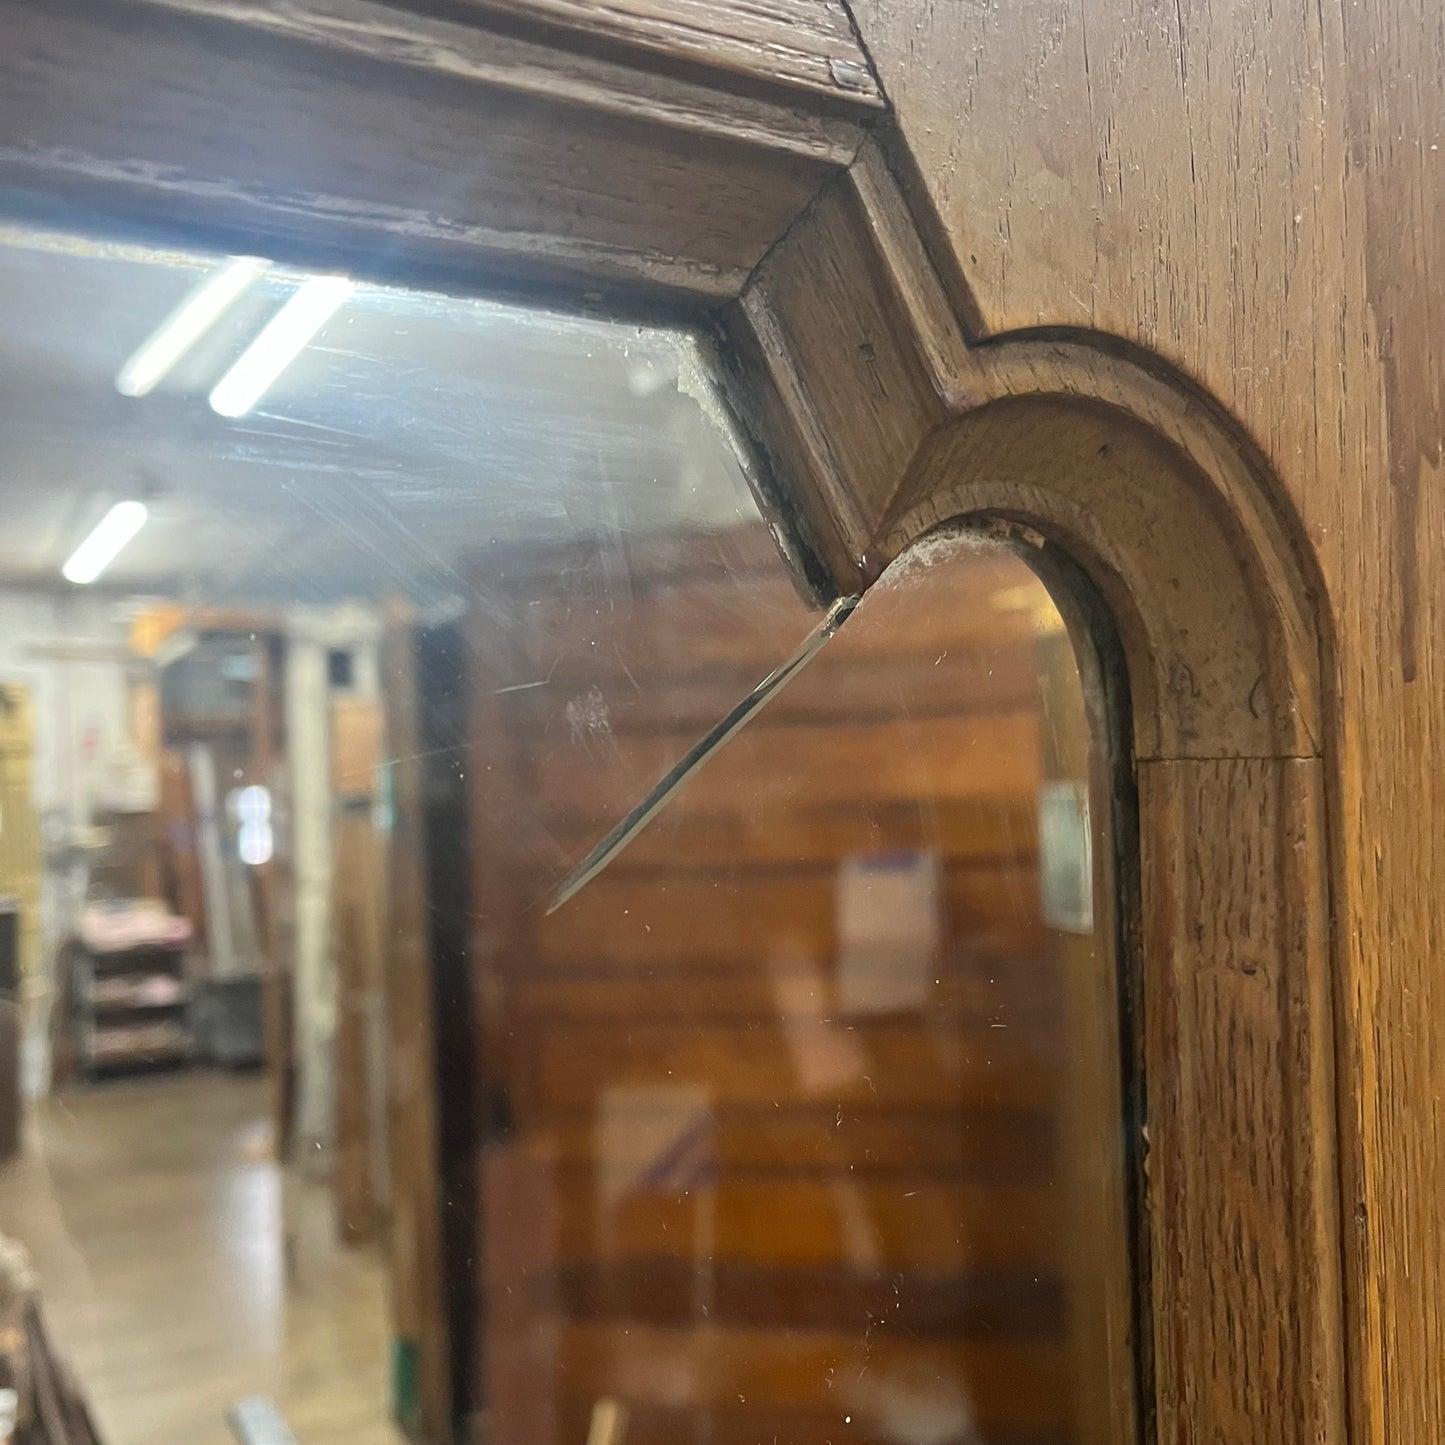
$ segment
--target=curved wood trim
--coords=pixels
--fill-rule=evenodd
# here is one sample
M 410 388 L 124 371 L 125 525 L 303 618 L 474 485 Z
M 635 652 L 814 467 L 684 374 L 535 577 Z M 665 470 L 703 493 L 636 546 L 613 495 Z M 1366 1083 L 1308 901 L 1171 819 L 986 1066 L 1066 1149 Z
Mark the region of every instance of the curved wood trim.
M 1137 747 L 1142 757 L 1316 756 L 1322 735 L 1320 590 L 1310 571 L 1309 554 L 1258 460 L 1221 413 L 1155 361 L 1126 354 L 1106 339 L 1023 334 L 972 345 L 876 143 L 871 142 L 762 265 L 727 320 L 728 337 L 750 374 L 734 377 L 733 400 L 782 475 L 801 479 L 812 544 L 839 595 L 866 587 L 903 548 L 942 520 L 974 512 L 1018 513 L 1077 552 L 1116 609 L 1130 654 Z

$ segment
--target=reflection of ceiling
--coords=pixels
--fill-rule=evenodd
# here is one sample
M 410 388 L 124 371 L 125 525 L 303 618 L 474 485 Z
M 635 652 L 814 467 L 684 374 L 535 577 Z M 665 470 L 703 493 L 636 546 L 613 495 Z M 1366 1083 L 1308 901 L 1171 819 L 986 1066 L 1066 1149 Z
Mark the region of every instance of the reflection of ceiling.
M 297 282 L 294 274 L 265 276 L 150 396 L 128 400 L 113 389 L 116 371 L 210 264 L 190 258 L 0 232 L 0 584 L 58 581 L 60 564 L 111 502 L 130 495 L 147 501 L 152 519 L 106 574 L 106 585 L 174 590 L 207 601 L 321 598 L 405 589 L 429 595 L 451 590 L 458 555 L 494 543 L 561 540 L 599 532 L 724 525 L 755 514 L 733 456 L 677 376 L 682 348 L 670 335 L 422 294 L 361 287 L 248 416 L 228 421 L 209 410 L 207 392 Z

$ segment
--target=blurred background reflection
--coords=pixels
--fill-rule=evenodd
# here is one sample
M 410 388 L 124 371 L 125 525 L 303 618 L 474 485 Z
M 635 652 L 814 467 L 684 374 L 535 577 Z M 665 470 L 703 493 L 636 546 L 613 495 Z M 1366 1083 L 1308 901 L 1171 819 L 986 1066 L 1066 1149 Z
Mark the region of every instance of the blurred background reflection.
M 300 1443 L 483 1440 L 501 1445 L 1115 1444 L 1132 1439 L 1131 1294 L 1108 769 L 1091 736 L 1092 668 L 1025 562 L 995 543 L 940 536 L 897 564 L 805 673 L 718 755 L 614 864 L 551 916 L 545 902 L 587 849 L 816 624 L 763 521 L 698 349 L 683 335 L 295 274 L 258 258 L 183 256 L 11 229 L 0 243 L 0 1232 L 0 1381 L 53 1369 L 75 1439 L 195 1445 L 283 1420 Z

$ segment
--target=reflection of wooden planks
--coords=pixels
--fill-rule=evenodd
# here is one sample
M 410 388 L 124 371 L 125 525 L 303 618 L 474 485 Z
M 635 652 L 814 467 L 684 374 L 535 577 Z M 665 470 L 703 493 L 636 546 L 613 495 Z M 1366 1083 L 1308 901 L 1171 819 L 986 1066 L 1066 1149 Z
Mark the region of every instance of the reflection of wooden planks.
M 860 1332 L 779 1334 L 771 1331 L 705 1328 L 683 1331 L 620 1325 L 572 1325 L 563 1332 L 562 1354 L 570 1388 L 586 1396 L 618 1395 L 641 1404 L 728 1409 L 752 1401 L 779 1410 L 815 1410 L 829 1413 L 840 1426 L 844 1415 L 904 1414 L 904 1401 L 911 1396 L 918 1409 L 931 1400 L 935 1415 L 949 1403 L 959 1410 L 958 1426 L 965 1427 L 969 1416 L 986 1433 L 999 1423 L 1039 1429 L 1056 1426 L 1066 1413 L 1066 1389 L 1062 1353 L 1055 1344 L 938 1343 L 876 1338 L 865 1341 Z M 944 1439 L 968 1438 L 958 1427 Z
M 719 1105 L 712 1115 L 712 1151 L 718 1170 L 729 1177 L 733 1172 L 770 1173 L 799 1178 L 838 1174 L 861 1179 L 877 1175 L 899 1180 L 926 1178 L 944 1182 L 971 1182 L 998 1185 L 1043 1184 L 1051 1178 L 1055 1159 L 1055 1126 L 1050 1113 L 1005 1110 L 983 1103 L 932 1110 L 861 1108 L 840 1111 L 834 1103 L 806 1105 L 790 1100 L 785 1107 Z M 655 1143 L 644 1116 L 630 1134 L 624 1116 L 604 1147 L 589 1116 L 557 1113 L 540 1122 L 531 1135 L 533 1149 L 565 1171 L 607 1167 L 640 1175 L 655 1159 Z
M 761 1018 L 831 1020 L 837 1009 L 831 975 L 816 969 L 784 969 L 755 973 L 734 967 L 715 972 L 651 973 L 646 977 L 550 976 L 518 981 L 515 998 L 518 1020 L 538 1029 L 571 1022 L 611 1020 L 630 1023 L 643 1018 L 671 1021 L 678 1028 L 727 1020 L 755 1023 Z M 991 977 L 976 968 L 978 954 L 959 947 L 955 954 L 938 959 L 936 986 L 930 990 L 925 1011 L 932 1020 L 1009 1022 L 1057 1018 L 1058 1009 L 1049 992 L 1059 973 L 1053 960 L 1002 961 Z
M 1029 711 L 997 715 L 916 719 L 898 725 L 773 727 L 744 732 L 689 782 L 668 807 L 677 816 L 729 814 L 742 809 L 786 810 L 861 802 L 860 793 L 872 804 L 967 797 L 1015 797 L 1033 787 L 1038 769 L 1037 719 Z M 629 735 L 611 739 L 600 748 L 582 746 L 544 751 L 538 765 L 540 806 L 577 815 L 613 819 L 639 798 L 695 740 L 692 736 Z M 860 775 L 868 778 L 866 792 L 859 788 Z
M 842 646 L 846 631 L 829 644 L 828 667 L 807 669 L 769 703 L 749 729 L 812 723 L 895 721 L 903 704 L 915 715 L 960 715 L 1025 707 L 1032 701 L 1037 687 L 1027 650 L 971 646 L 854 659 L 831 651 Z M 552 673 L 543 686 L 504 694 L 508 713 L 522 726 L 537 725 L 542 742 L 566 743 L 605 733 L 688 731 L 700 736 L 782 660 L 774 644 L 750 662 L 701 668 L 686 662 L 669 669 L 652 665 L 639 677 L 599 670 Z
M 636 839 L 608 870 L 628 872 L 647 866 L 683 864 L 690 869 L 735 867 L 741 859 L 752 869 L 761 864 L 824 863 L 875 850 L 883 839 L 893 849 L 930 849 L 953 861 L 1032 861 L 1036 848 L 1037 819 L 1034 801 L 1020 796 L 973 796 L 942 798 L 922 807 L 919 800 L 870 799 L 861 807 L 857 800 L 789 807 L 782 815 L 742 805 L 748 793 L 739 788 L 726 809 L 666 811 Z M 550 812 L 546 820 L 559 861 L 580 854 L 598 837 L 597 820 L 561 810 Z
M 609 1204 L 589 1187 L 588 1175 L 558 1177 L 558 1258 L 563 1261 L 692 1255 L 694 1245 L 711 1241 L 705 1257 L 790 1266 L 843 1261 L 856 1266 L 945 1273 L 974 1269 L 1052 1268 L 1061 1244 L 1057 1206 L 1047 1187 L 938 1184 L 923 1180 L 854 1182 L 844 1175 L 834 1179 L 745 1178 L 675 1194 L 651 1191 L 628 1194 Z
M 774 1438 L 789 1445 L 898 1445 L 899 1440 L 938 1440 L 931 1430 L 960 1424 L 956 1403 L 951 1414 L 934 1409 L 926 1391 L 913 1396 L 917 1403 L 917 1435 L 900 1434 L 900 1422 L 888 1414 L 865 1413 L 861 1410 L 781 1410 L 776 1407 L 728 1403 L 704 1409 L 683 1406 L 631 1405 L 625 1445 L 761 1445 L 770 1445 Z M 1020 1428 L 995 1427 L 985 1436 L 987 1445 L 1073 1445 L 1066 1427 L 1056 1422 L 1049 1426 Z M 567 1398 L 563 1406 L 563 1440 L 584 1439 L 591 1406 L 585 1397 Z M 949 1435 L 946 1440 L 976 1440 L 978 1435 Z
M 1067 1298 L 1061 1279 L 1042 1272 L 1034 1260 L 1021 1268 L 1001 1269 L 985 1263 L 957 1272 L 899 1270 L 890 1260 L 885 1266 L 836 1262 L 787 1266 L 751 1260 L 717 1259 L 701 1261 L 670 1254 L 617 1262 L 609 1261 L 562 1266 L 541 1287 L 555 1296 L 564 1314 L 583 1321 L 615 1320 L 676 1327 L 695 1322 L 700 1279 L 709 1299 L 707 1318 L 711 1325 L 790 1330 L 855 1330 L 861 1316 L 895 1337 L 920 1338 L 1062 1340 Z
M 545 598 L 529 610 L 525 657 L 538 676 L 595 678 L 631 672 L 644 690 L 649 672 L 744 666 L 770 670 L 797 645 L 810 623 L 780 567 L 746 577 L 682 575 L 639 590 L 615 587 L 591 602 L 581 597 Z M 1027 608 L 998 606 L 1031 580 L 1013 557 L 999 553 L 980 553 L 971 565 L 952 567 L 944 606 L 937 577 L 882 587 L 868 597 L 856 620 L 829 649 L 841 663 L 896 656 L 900 649 L 936 657 L 950 649 L 1000 648 L 1001 644 L 1026 642 L 1032 630 Z M 907 632 L 892 623 L 906 613 Z M 966 702 L 966 690 L 960 687 L 954 696 Z
M 561 1409 L 560 1438 L 584 1438 L 593 1401 L 617 1397 L 630 1406 L 629 1445 L 757 1445 L 778 1436 L 802 1445 L 983 1435 L 994 1445 L 1068 1445 L 1067 1252 L 1077 1244 L 1057 1186 L 1059 1101 L 1066 1061 L 1062 979 L 1039 914 L 1036 795 L 1043 743 L 1032 629 L 1042 590 L 1013 558 L 978 552 L 875 594 L 795 685 L 708 765 L 633 847 L 563 910 L 544 918 L 539 904 L 563 869 L 802 635 L 795 606 L 773 578 L 657 568 L 634 546 L 632 580 L 614 576 L 603 554 L 509 597 L 494 587 L 476 613 L 477 646 L 494 662 L 473 734 L 472 807 L 489 856 L 477 873 L 490 1030 L 500 1039 L 521 1155 L 556 1227 L 511 1277 L 488 1350 L 528 1353 L 527 1389 L 496 1418 L 503 1445 L 539 1437 L 523 1395 Z M 879 957 L 871 975 L 898 968 L 900 1004 L 885 1015 L 840 1012 L 839 867 L 851 857 L 911 850 L 933 853 L 943 880 L 935 959 Z M 833 1383 L 849 1372 L 869 1384 L 843 1408 Z
M 391 1222 L 388 1239 L 397 1390 L 393 1408 L 402 1427 L 436 1445 L 451 1439 L 453 1402 L 446 1291 L 443 1270 L 435 1044 L 431 1000 L 431 960 L 426 913 L 423 775 L 419 757 L 414 617 L 410 604 L 394 599 L 387 603 L 382 647 L 386 746 L 389 754 L 392 824 L 386 851 L 387 945 L 383 973 L 389 1026 L 387 1063 Z
M 755 874 L 724 870 L 710 875 L 670 874 L 649 879 L 635 877 L 622 867 L 600 876 L 572 906 L 545 920 L 538 929 L 539 964 L 556 967 L 616 963 L 648 968 L 725 960 L 737 963 L 740 972 L 784 970 L 802 961 L 831 959 L 835 944 L 836 872 L 832 868 Z M 949 869 L 945 877 L 947 907 L 953 931 L 964 947 L 995 950 L 1012 957 L 1027 956 L 1043 944 L 1037 909 L 1037 878 L 1032 864 Z
M 635 1022 L 629 1026 L 551 1026 L 540 1035 L 537 1092 L 548 1105 L 579 1106 L 617 1087 L 644 1084 L 693 1084 L 728 1102 L 769 1104 L 783 1098 L 824 1097 L 846 1107 L 875 1100 L 880 1106 L 933 1108 L 980 1099 L 1014 1110 L 1047 1107 L 1058 1087 L 1060 1066 L 1055 1029 L 984 1024 L 927 1031 L 915 1023 L 834 1025 L 807 1020 L 746 1028 L 698 1025 L 680 1030 L 675 1021 Z

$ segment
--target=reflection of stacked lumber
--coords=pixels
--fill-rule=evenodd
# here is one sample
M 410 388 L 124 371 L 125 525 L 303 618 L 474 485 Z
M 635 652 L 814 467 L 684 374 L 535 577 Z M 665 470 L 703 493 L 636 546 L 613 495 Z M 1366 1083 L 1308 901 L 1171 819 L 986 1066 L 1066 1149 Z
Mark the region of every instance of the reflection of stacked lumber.
M 85 1401 L 51 1347 L 42 1318 L 35 1278 L 24 1249 L 13 1241 L 0 1237 L 0 1441 L 15 1441 L 15 1445 L 97 1445 L 98 1438 Z
M 191 934 L 188 922 L 173 915 L 157 900 L 127 899 L 88 905 L 81 922 L 82 951 L 76 967 L 75 993 L 78 1042 L 82 1061 L 91 1069 L 176 1062 L 189 1058 L 194 1047 L 188 1013 L 190 993 L 185 974 L 185 950 Z
M 610 868 L 551 917 L 539 906 L 568 867 L 802 636 L 808 623 L 764 551 L 750 576 L 698 541 L 696 555 L 629 555 L 630 596 L 596 605 L 611 558 L 532 561 L 532 579 L 501 590 L 480 567 L 470 689 L 478 700 L 465 782 L 473 791 L 474 906 L 482 916 L 483 1069 L 506 1084 L 515 1130 L 484 1162 L 489 1438 L 498 1443 L 584 1439 L 600 1398 L 628 1405 L 627 1445 L 821 1445 L 899 1440 L 1077 1443 L 1069 1335 L 1068 1203 L 1059 1187 L 1060 1099 L 1069 1075 L 1063 981 L 1039 907 L 1037 825 L 1042 718 L 1032 612 L 999 605 L 1029 580 L 1014 558 L 980 552 L 934 565 L 871 602 L 806 671 L 702 770 Z

